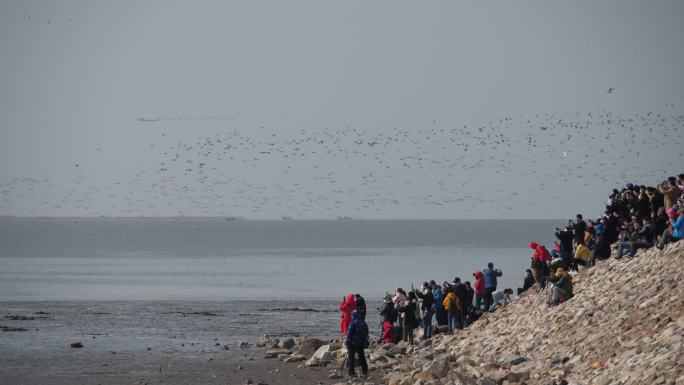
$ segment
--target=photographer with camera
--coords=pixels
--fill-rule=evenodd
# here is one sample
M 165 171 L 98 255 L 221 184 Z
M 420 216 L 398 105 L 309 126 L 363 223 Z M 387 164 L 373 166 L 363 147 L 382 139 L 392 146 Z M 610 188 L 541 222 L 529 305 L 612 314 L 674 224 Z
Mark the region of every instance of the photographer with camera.
M 664 197 L 664 206 L 666 212 L 675 204 L 677 200 L 682 194 L 682 190 L 677 186 L 676 182 L 676 178 L 670 177 L 658 185 L 658 190 Z
M 398 312 L 395 308 L 391 295 L 387 293 L 383 300 L 383 304 L 381 309 L 379 309 L 380 313 L 382 317 L 382 341 L 385 343 L 394 343 L 393 330 L 394 324 L 397 320 L 398 316 Z
M 432 334 L 432 320 L 434 300 L 432 289 L 425 281 L 421 286 L 421 291 L 414 288 L 413 290 L 415 294 L 420 300 L 420 306 L 422 321 L 423 330 L 423 334 L 422 339 L 431 338 Z

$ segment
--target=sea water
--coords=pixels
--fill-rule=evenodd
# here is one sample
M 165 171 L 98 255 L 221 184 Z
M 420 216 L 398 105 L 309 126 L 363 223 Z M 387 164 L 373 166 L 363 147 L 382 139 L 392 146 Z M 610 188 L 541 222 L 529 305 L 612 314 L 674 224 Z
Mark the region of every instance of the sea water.
M 432 279 L 438 282 L 451 281 L 456 277 L 473 281 L 473 271 L 484 269 L 489 261 L 504 272 L 498 287 L 521 287 L 525 269 L 529 267 L 531 251 L 528 246 L 530 239 L 552 245 L 554 229 L 562 221 L 540 220 L 289 220 L 259 221 L 228 218 L 159 219 L 141 218 L 44 218 L 2 218 L 0 222 L 0 301 L 69 301 L 108 300 L 112 301 L 205 300 L 288 300 L 337 299 L 350 292 L 357 292 L 370 299 L 379 299 L 387 291 L 392 292 L 399 287 L 406 289 Z

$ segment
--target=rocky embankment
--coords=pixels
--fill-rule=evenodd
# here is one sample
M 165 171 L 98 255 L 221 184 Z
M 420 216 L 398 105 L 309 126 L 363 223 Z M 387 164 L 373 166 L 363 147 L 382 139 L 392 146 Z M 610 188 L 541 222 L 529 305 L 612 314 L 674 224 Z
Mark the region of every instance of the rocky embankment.
M 684 241 L 667 246 L 662 252 L 654 249 L 639 252 L 635 258 L 609 259 L 574 276 L 575 296 L 564 304 L 548 308 L 546 292 L 530 290 L 507 306 L 484 316 L 475 324 L 454 335 L 437 335 L 416 345 L 378 345 L 367 350 L 372 377 L 359 383 L 386 383 L 394 385 L 423 384 L 511 385 L 516 384 L 665 384 L 684 385 L 684 291 L 681 283 L 684 278 Z M 301 337 L 299 343 L 278 341 L 275 348 L 267 352 L 267 356 L 290 362 L 300 362 L 301 367 L 324 365 L 331 369 L 331 378 L 337 378 L 342 372 L 338 370 L 346 352 L 339 342 L 325 342 Z

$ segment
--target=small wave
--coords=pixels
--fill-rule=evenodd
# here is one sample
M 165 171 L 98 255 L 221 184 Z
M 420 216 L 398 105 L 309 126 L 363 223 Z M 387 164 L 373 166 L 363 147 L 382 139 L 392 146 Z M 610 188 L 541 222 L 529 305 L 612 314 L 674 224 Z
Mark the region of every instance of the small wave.
M 335 312 L 335 310 L 324 309 L 302 308 L 297 307 L 289 308 L 285 307 L 287 308 L 261 308 L 257 309 L 257 311 L 266 312 L 276 311 L 287 312 L 303 312 L 322 313 L 326 313 Z
M 185 316 L 218 316 L 218 314 L 204 311 L 199 311 L 201 312 L 167 312 L 161 313 L 165 315 L 174 314 L 179 314 Z

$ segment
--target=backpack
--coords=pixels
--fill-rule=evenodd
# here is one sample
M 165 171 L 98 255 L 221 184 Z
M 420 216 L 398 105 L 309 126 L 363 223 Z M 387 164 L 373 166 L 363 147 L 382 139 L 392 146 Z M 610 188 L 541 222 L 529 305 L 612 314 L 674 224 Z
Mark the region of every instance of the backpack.
M 450 309 L 460 310 L 461 308 L 461 300 L 457 295 L 455 298 L 450 300 Z

